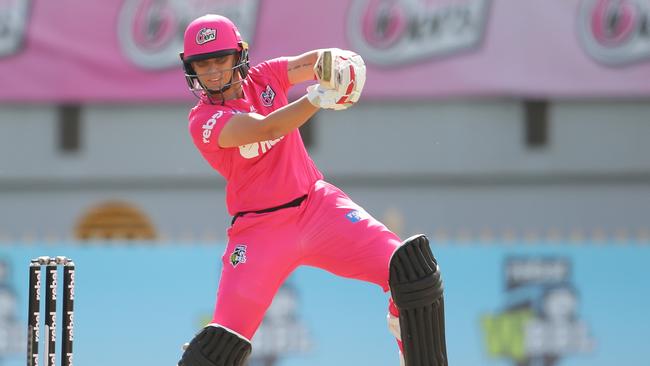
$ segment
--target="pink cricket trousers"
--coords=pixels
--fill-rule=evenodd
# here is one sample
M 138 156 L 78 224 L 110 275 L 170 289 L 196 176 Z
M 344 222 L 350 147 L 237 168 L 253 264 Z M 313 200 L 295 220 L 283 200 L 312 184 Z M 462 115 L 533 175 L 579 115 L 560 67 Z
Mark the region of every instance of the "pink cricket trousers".
M 322 180 L 316 182 L 300 206 L 287 208 L 268 213 L 258 214 L 250 213 L 238 218 L 232 227 L 228 229 L 229 240 L 222 259 L 223 265 L 213 322 L 235 331 L 250 340 L 259 326 L 278 289 L 293 270 L 302 265 L 318 267 L 340 276 L 367 281 L 379 285 L 384 291 L 388 291 L 389 263 L 393 253 L 401 243 L 398 237 L 351 200 L 346 194 L 336 187 Z

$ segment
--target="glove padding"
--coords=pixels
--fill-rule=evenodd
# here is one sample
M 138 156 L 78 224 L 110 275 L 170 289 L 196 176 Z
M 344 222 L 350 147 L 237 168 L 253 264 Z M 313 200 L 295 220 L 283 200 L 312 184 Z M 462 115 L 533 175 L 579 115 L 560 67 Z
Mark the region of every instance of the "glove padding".
M 363 88 L 365 84 L 366 74 L 366 69 L 365 64 L 361 56 L 353 52 L 335 48 L 322 51 L 319 55 L 318 59 L 314 67 L 314 71 L 319 84 L 308 87 L 308 98 L 314 105 L 324 108 L 339 110 L 348 108 L 359 100 Z
M 307 96 L 310 102 L 315 106 L 321 108 L 337 110 L 342 110 L 347 108 L 353 104 L 351 103 L 342 101 L 343 96 L 335 89 L 327 89 L 319 84 L 315 84 L 307 87 Z

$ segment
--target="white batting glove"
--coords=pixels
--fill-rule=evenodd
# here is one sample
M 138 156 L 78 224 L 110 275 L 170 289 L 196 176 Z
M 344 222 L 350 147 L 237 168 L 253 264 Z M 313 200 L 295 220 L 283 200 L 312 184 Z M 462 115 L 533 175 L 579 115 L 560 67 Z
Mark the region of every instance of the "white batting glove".
M 351 51 L 342 50 L 337 48 L 325 50 L 320 52 L 318 59 L 314 67 L 314 71 L 317 79 L 322 90 L 320 92 L 313 91 L 315 97 L 316 95 L 333 94 L 322 91 L 324 90 L 331 90 L 336 91 L 338 97 L 332 106 L 329 96 L 325 99 L 329 103 L 324 105 L 320 102 L 320 107 L 339 110 L 347 108 L 358 101 L 365 84 L 366 74 L 366 69 L 365 64 L 361 56 Z
M 315 84 L 307 87 L 307 96 L 310 102 L 315 106 L 321 108 L 337 110 L 342 110 L 347 108 L 353 104 L 351 103 L 347 103 L 342 100 L 343 96 L 335 89 L 327 89 L 319 84 Z

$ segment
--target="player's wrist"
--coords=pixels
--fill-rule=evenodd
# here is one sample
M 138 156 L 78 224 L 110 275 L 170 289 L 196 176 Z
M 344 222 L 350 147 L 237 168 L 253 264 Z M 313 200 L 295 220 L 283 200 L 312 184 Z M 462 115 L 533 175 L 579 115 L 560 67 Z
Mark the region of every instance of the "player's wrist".
M 345 109 L 356 103 L 359 99 L 365 83 L 366 75 L 366 69 L 365 64 L 361 56 L 351 51 L 334 48 L 319 51 L 317 61 L 314 66 L 314 73 L 318 82 L 318 87 L 309 89 L 310 101 L 322 108 L 337 109 L 335 110 Z M 335 105 L 332 105 L 328 93 L 331 95 Z M 326 91 L 331 89 L 335 94 Z M 322 103 L 325 101 L 329 103 Z
M 307 92 L 306 96 L 309 102 L 314 106 L 318 108 L 327 108 L 332 104 L 336 103 L 335 96 L 335 91 L 326 89 L 319 84 L 314 84 L 307 87 Z
M 317 109 L 320 109 L 321 107 L 317 99 L 312 95 L 310 95 L 309 91 L 309 87 L 307 90 L 308 92 L 301 98 L 304 99 L 306 103 L 313 107 Z

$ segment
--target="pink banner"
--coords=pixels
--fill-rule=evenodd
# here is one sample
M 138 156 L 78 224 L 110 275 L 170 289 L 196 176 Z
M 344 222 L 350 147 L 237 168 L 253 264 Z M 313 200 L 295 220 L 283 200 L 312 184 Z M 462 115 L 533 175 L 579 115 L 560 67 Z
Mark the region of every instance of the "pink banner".
M 368 76 L 363 99 L 420 99 L 487 96 L 517 96 L 563 98 L 615 97 L 650 97 L 650 0 L 366 0 L 330 1 L 326 5 L 308 1 L 272 0 L 129 0 L 119 1 L 47 0 L 0 0 L 0 102 L 158 102 L 192 100 L 182 74 L 178 53 L 182 48 L 182 33 L 189 21 L 205 13 L 221 13 L 233 19 L 251 46 L 252 64 L 274 57 L 299 54 L 315 48 L 334 47 L 353 49 L 363 55 L 368 67 Z

